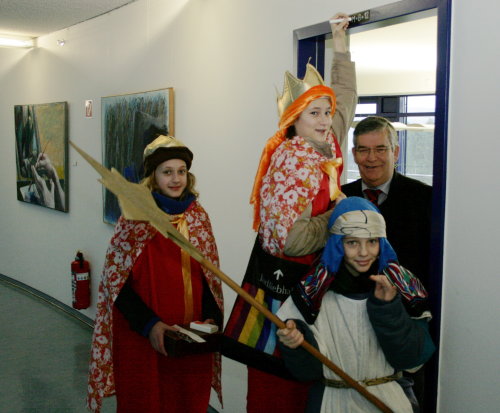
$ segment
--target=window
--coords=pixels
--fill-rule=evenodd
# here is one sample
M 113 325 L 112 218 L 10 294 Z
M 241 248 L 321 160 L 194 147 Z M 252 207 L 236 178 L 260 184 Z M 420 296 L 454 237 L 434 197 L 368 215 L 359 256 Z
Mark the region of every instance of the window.
M 433 164 L 434 130 L 435 108 L 435 95 L 406 95 L 404 96 L 360 97 L 356 110 L 355 121 L 359 121 L 370 115 L 382 116 L 393 122 L 399 122 L 395 125 L 399 136 L 400 153 L 396 168 L 398 172 L 428 184 L 432 186 Z M 348 135 L 347 168 L 347 182 L 351 182 L 359 178 L 359 172 L 352 155 L 351 149 L 353 145 L 353 128 L 351 128 Z

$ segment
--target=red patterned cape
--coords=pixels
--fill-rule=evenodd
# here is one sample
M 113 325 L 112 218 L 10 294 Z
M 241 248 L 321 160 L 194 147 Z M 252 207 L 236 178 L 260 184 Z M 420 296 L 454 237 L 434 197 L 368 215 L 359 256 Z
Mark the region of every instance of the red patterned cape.
M 259 235 L 263 249 L 272 255 L 280 256 L 283 252 L 287 236 L 294 223 L 314 199 L 319 191 L 322 178 L 324 173 L 319 166 L 330 160 L 318 152 L 299 135 L 291 139 L 286 139 L 274 152 L 267 172 L 263 178 L 260 194 L 261 199 Z M 330 144 L 334 158 L 342 156 L 334 135 L 330 132 L 326 141 Z
M 89 409 L 99 413 L 103 398 L 115 394 L 113 368 L 112 343 L 112 307 L 131 270 L 139 256 L 147 244 L 158 231 L 148 223 L 141 221 L 130 221 L 120 217 L 107 251 L 99 291 L 89 370 L 87 405 Z M 184 213 L 187 221 L 189 233 L 189 241 L 202 252 L 205 257 L 215 265 L 219 265 L 218 253 L 209 218 L 205 211 L 198 201 L 194 201 Z M 221 281 L 213 274 L 202 267 L 206 280 L 219 308 L 223 313 L 223 302 Z M 222 404 L 221 383 L 221 358 L 218 352 L 214 358 L 214 373 L 212 381 L 212 386 L 217 393 Z

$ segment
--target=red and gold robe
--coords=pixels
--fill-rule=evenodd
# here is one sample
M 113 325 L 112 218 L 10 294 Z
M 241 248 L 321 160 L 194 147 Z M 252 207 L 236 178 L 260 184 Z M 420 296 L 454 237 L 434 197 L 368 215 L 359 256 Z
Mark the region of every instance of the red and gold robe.
M 206 364 L 206 360 L 186 357 L 177 360 L 163 356 L 153 350 L 148 339 L 130 330 L 127 323 L 114 308 L 113 304 L 129 275 L 133 272 L 132 285 L 143 301 L 167 324 L 184 324 L 184 309 L 181 255 L 180 248 L 157 232 L 155 228 L 146 222 L 125 220 L 122 216 L 117 224 L 107 252 L 99 291 L 90 365 L 87 404 L 92 411 L 99 412 L 103 398 L 115 394 L 115 370 L 127 368 L 127 361 L 135 372 L 144 371 L 144 377 L 131 377 L 129 381 L 120 379 L 120 385 L 133 387 L 129 391 L 134 391 L 134 382 L 146 388 L 158 386 L 170 375 L 172 382 L 180 370 L 189 374 L 198 371 L 199 367 L 204 366 L 204 375 L 210 378 L 211 384 L 221 398 L 220 353 L 203 355 L 213 359 L 212 363 Z M 204 256 L 214 264 L 218 266 L 218 253 L 208 216 L 199 203 L 195 200 L 183 214 L 187 224 L 190 242 L 202 252 Z M 193 292 L 193 320 L 201 316 L 201 293 L 203 276 L 219 308 L 223 313 L 223 303 L 221 281 L 191 258 L 191 268 Z M 157 395 L 150 397 L 158 400 L 142 400 L 143 406 L 141 410 L 150 412 L 144 403 L 163 404 L 165 399 L 158 399 Z M 120 347 L 115 346 L 113 342 L 113 334 L 119 334 Z M 168 392 L 167 386 L 158 387 L 157 394 Z M 115 366 L 114 361 L 125 358 L 124 365 Z M 200 385 L 196 381 L 196 377 L 192 377 L 195 387 L 200 390 Z M 139 387 L 136 396 L 141 397 Z M 167 405 L 158 408 L 167 409 Z M 118 353 L 112 354 L 115 349 Z

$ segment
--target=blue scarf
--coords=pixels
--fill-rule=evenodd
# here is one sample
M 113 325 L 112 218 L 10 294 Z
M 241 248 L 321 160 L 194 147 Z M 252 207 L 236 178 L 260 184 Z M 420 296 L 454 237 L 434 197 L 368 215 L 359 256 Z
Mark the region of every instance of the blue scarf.
M 320 310 L 322 298 L 329 288 L 334 287 L 333 283 L 342 265 L 344 256 L 343 235 L 330 234 L 323 252 L 320 263 L 304 276 L 292 292 L 292 299 L 308 324 L 313 324 Z M 389 242 L 385 237 L 379 237 L 380 250 L 378 260 L 378 273 L 386 275 L 391 283 L 397 287 L 399 292 L 404 298 L 403 302 L 411 316 L 418 317 L 428 309 L 427 293 L 417 278 L 411 272 L 398 265 L 397 256 Z M 355 197 L 348 197 L 340 202 L 335 208 L 329 220 L 328 228 L 332 227 L 336 220 L 345 213 L 358 210 L 370 210 L 380 213 L 372 203 L 363 198 Z
M 182 200 L 171 198 L 157 192 L 152 192 L 154 198 L 159 208 L 163 211 L 171 215 L 174 215 L 182 213 L 187 209 L 196 198 L 191 192 Z
M 330 272 L 336 273 L 344 257 L 343 235 L 330 234 L 323 253 L 321 259 L 322 264 L 327 267 Z M 330 217 L 327 228 L 331 228 L 337 219 L 342 215 L 351 211 L 362 210 L 369 210 L 374 211 L 380 214 L 378 208 L 369 201 L 363 198 L 357 197 L 348 197 L 338 204 L 335 208 Z M 379 242 L 380 247 L 378 272 L 381 274 L 383 269 L 386 268 L 389 262 L 398 262 L 397 256 L 387 239 L 380 237 Z

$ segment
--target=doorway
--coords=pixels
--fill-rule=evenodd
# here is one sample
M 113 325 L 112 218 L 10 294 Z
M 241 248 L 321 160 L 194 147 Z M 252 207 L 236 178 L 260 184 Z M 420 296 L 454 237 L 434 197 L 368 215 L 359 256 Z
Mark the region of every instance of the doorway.
M 447 135 L 449 83 L 451 12 L 451 0 L 424 0 L 417 2 L 410 0 L 405 0 L 363 11 L 355 15 L 362 17 L 359 22 L 351 23 L 348 36 L 407 22 L 417 22 L 423 19 L 436 18 L 435 32 L 436 40 L 434 82 L 435 95 L 432 173 L 433 196 L 432 201 L 432 219 L 430 271 L 430 287 L 435 298 L 431 304 L 433 316 L 431 327 L 431 334 L 439 346 L 441 311 L 444 223 L 445 215 Z M 330 62 L 326 45 L 329 36 L 331 36 L 329 22 L 323 22 L 318 24 L 294 30 L 294 39 L 295 61 L 298 77 L 303 77 L 308 60 L 324 75 L 325 61 Z M 427 365 L 427 375 L 426 396 L 428 400 L 427 412 L 436 412 L 439 354 L 438 352 Z M 382 96 L 384 93 L 376 94 Z

